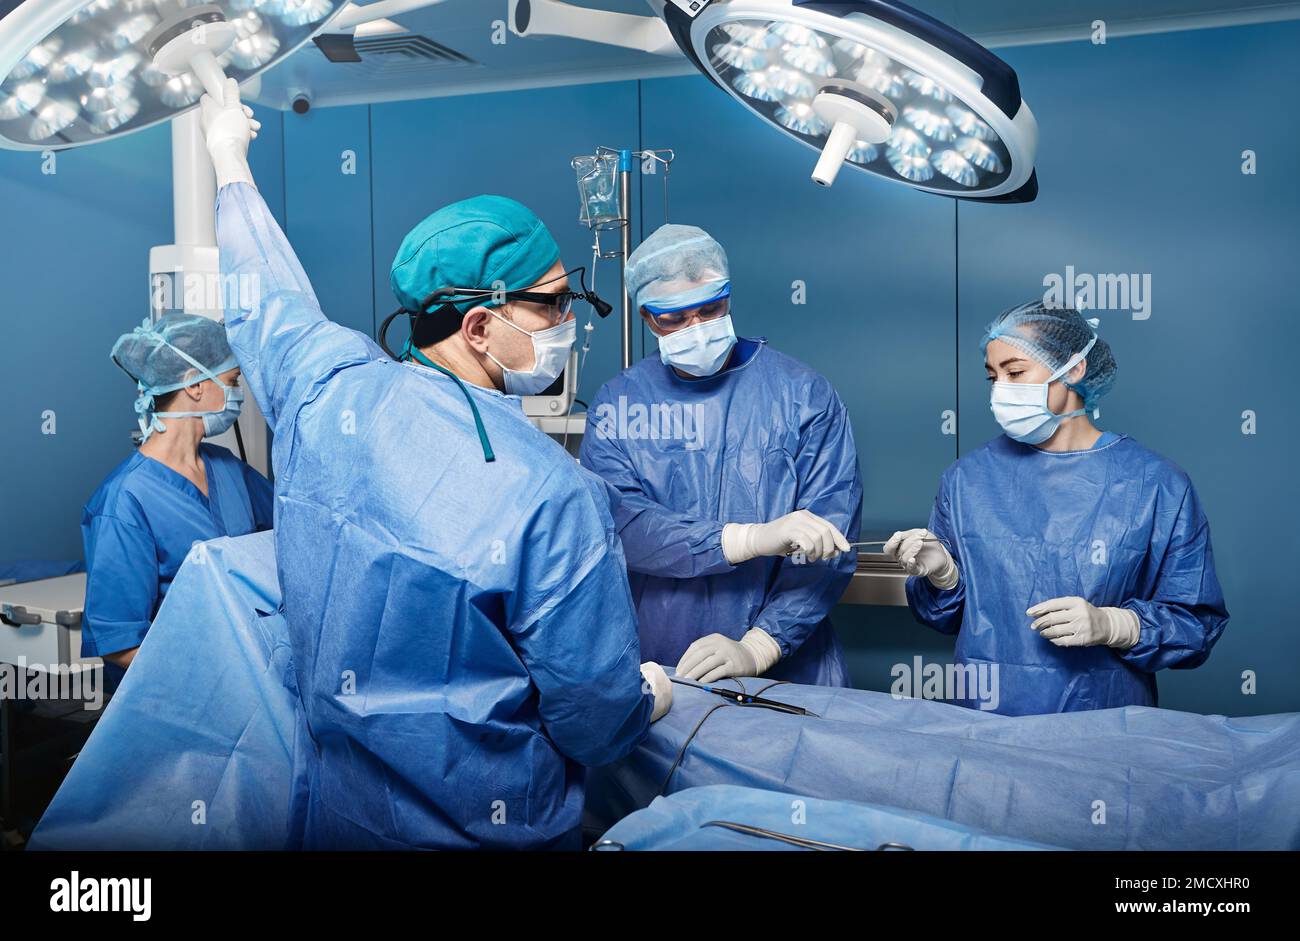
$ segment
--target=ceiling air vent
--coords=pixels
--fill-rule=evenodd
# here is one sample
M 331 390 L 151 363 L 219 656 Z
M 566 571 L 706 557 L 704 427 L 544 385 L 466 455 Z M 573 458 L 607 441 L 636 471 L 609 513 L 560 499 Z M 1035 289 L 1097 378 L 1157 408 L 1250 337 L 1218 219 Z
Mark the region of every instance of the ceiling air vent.
M 338 35 L 317 37 L 316 42 L 321 51 L 334 63 L 357 63 L 359 68 L 367 72 L 389 74 L 479 66 L 475 60 L 451 48 L 418 34 L 402 34 L 358 38 Z M 345 50 L 339 40 L 348 40 Z

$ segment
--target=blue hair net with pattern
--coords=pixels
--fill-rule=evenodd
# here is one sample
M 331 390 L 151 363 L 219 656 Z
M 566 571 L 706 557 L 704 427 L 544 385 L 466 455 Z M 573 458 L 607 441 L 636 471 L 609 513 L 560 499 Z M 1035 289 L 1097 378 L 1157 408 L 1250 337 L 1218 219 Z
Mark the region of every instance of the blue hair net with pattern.
M 1040 298 L 1005 311 L 989 326 L 981 343 L 981 351 L 986 350 L 988 343 L 996 339 L 1012 345 L 1055 372 L 1086 347 L 1097 333 L 1099 320 L 1086 320 L 1076 309 L 1046 306 Z M 1084 409 L 1092 411 L 1113 385 L 1116 377 L 1117 365 L 1109 345 L 1099 337 L 1087 355 L 1085 374 L 1079 382 L 1062 381 L 1084 399 Z

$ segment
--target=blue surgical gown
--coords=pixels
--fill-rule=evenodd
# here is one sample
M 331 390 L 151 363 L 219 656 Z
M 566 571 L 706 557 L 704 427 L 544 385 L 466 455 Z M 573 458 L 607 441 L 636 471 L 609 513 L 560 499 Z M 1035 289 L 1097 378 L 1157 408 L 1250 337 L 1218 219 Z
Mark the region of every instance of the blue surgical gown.
M 264 477 L 225 448 L 205 442 L 199 448 L 207 473 L 208 493 L 206 497 L 190 480 L 158 461 L 135 451 L 106 478 L 84 508 L 81 525 L 87 570 L 87 590 L 82 627 L 82 656 L 104 656 L 140 646 L 176 573 L 196 542 L 266 530 L 272 527 L 272 486 Z M 114 687 L 124 671 L 119 667 L 105 663 L 106 678 Z
M 644 656 L 674 667 L 693 640 L 714 632 L 739 640 L 752 627 L 762 628 L 781 647 L 782 659 L 765 675 L 797 683 L 848 686 L 849 679 L 843 653 L 828 616 L 843 594 L 856 567 L 856 553 L 844 553 L 835 560 L 801 565 L 791 559 L 757 558 L 733 567 L 722 554 L 721 533 L 725 523 L 764 523 L 803 508 L 831 521 L 852 540 L 858 537 L 862 496 L 857 454 L 847 409 L 829 382 L 804 364 L 769 347 L 764 340 L 740 340 L 730 368 L 703 380 L 683 380 L 657 357 L 645 358 L 604 385 L 592 401 L 581 451 L 582 463 L 618 491 L 614 514 L 627 558 Z
M 587 766 L 607 764 L 627 754 L 647 732 L 654 698 L 643 688 L 635 616 L 604 486 L 524 418 L 519 398 L 469 385 L 496 456 L 487 463 L 464 393 L 452 379 L 420 365 L 393 362 L 370 338 L 326 319 L 299 262 L 255 188 L 234 183 L 219 193 L 217 219 L 223 273 L 259 286 L 251 307 L 227 309 L 226 330 L 247 382 L 274 431 L 277 562 L 303 724 L 295 761 L 299 783 L 291 821 L 304 848 L 531 848 L 576 846 Z
M 921 576 L 908 579 L 907 594 L 914 616 L 939 631 L 956 635 L 956 661 L 966 664 L 997 664 L 1000 714 L 1025 715 L 1157 704 L 1155 671 L 1165 668 L 1192 668 L 1205 661 L 1229 618 L 1214 566 L 1208 523 L 1189 478 L 1180 468 L 1126 436 L 1117 434 L 1088 451 L 1050 452 L 1000 436 L 954 463 L 943 476 L 928 527 L 946 544 L 962 573 L 956 588 L 942 592 Z M 1031 629 L 1026 610 L 1040 601 L 1078 595 L 1095 606 L 1122 607 L 1136 613 L 1141 626 L 1138 642 L 1125 652 L 1104 646 L 1058 647 Z

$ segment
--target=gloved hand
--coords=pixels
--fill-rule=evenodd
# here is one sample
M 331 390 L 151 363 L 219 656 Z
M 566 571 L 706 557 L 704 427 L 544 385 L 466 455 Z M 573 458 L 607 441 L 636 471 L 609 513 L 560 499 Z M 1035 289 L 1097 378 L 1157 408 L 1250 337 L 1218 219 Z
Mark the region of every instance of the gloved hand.
M 760 556 L 785 556 L 801 550 L 810 563 L 831 558 L 850 549 L 848 542 L 840 531 L 828 521 L 806 510 L 799 510 L 769 522 L 760 524 L 726 524 L 722 534 L 723 553 L 732 566 Z
M 698 639 L 685 651 L 675 671 L 681 677 L 699 682 L 710 683 L 719 679 L 738 676 L 761 676 L 780 659 L 781 651 L 776 642 L 761 628 L 751 628 L 739 642 L 716 633 Z
M 894 533 L 884 546 L 883 553 L 898 562 L 910 576 L 927 576 L 934 587 L 944 590 L 954 588 L 959 580 L 959 571 L 950 553 L 934 534 L 926 529 L 911 529 Z
M 1046 600 L 1028 609 L 1027 615 L 1036 619 L 1030 626 L 1057 646 L 1067 647 L 1105 645 L 1119 649 L 1128 649 L 1138 641 L 1140 630 L 1140 622 L 1136 614 L 1128 609 L 1112 607 L 1095 607 L 1080 597 L 1069 596 Z
M 651 722 L 657 721 L 670 711 L 672 703 L 672 684 L 663 668 L 657 662 L 648 661 L 641 664 L 641 673 L 645 682 L 654 696 L 654 705 L 651 718 Z
M 253 116 L 253 109 L 241 103 L 239 87 L 235 79 L 229 78 L 224 89 L 224 101 L 218 102 L 207 93 L 201 97 L 201 122 L 205 135 L 208 149 L 216 173 L 218 189 L 230 183 L 243 182 L 255 185 L 247 158 L 250 141 L 256 138 L 261 125 Z

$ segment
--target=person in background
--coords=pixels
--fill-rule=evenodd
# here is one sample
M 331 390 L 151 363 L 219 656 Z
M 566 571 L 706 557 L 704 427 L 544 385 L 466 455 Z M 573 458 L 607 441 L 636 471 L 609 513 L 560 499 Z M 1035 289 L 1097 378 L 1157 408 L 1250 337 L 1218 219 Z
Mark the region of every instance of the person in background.
M 518 396 L 546 388 L 560 375 L 574 341 L 573 292 L 550 230 L 529 209 L 503 196 L 482 196 L 449 205 L 422 220 L 404 239 L 392 264 L 391 287 L 417 325 L 400 362 L 388 356 L 371 338 L 327 320 L 302 267 L 255 185 L 246 157 L 255 128 L 231 79 L 221 102 L 204 95 L 202 120 L 218 183 L 217 228 L 223 274 L 259 290 L 227 311 L 226 332 L 275 436 L 277 562 L 302 718 L 299 752 L 301 794 L 291 822 L 305 849 L 578 848 L 586 769 L 624 758 L 672 703 L 671 685 L 658 664 L 642 664 L 622 552 L 613 528 L 605 486 L 526 420 Z
M 908 570 L 907 596 L 914 615 L 923 623 L 956 637 L 957 662 L 997 669 L 999 713 L 1022 715 L 1157 704 L 1156 670 L 1187 669 L 1203 664 L 1229 619 L 1216 574 L 1208 522 L 1186 472 L 1125 435 L 1098 430 L 1089 418 L 1114 383 L 1117 365 L 1108 345 L 1078 312 L 1033 301 L 1005 312 L 988 328 L 982 346 L 991 387 L 991 409 L 1005 433 L 955 462 L 943 475 L 928 528 L 896 532 L 884 549 Z
M 680 676 L 705 682 L 736 676 L 763 676 L 800 683 L 848 686 L 848 670 L 828 615 L 842 597 L 857 563 L 843 532 L 858 532 L 862 495 L 856 448 L 846 407 L 828 381 L 807 366 L 771 348 L 764 339 L 738 339 L 734 333 L 728 260 L 722 246 L 700 228 L 668 224 L 651 235 L 628 259 L 625 282 L 645 323 L 658 339 L 660 355 L 643 359 L 606 383 L 592 400 L 580 461 L 617 490 L 614 515 L 627 559 L 644 655 L 676 666 Z
M 134 658 L 175 575 L 195 543 L 225 536 L 238 536 L 272 528 L 272 486 L 260 473 L 222 447 L 203 441 L 226 431 L 240 415 L 243 398 L 239 370 L 221 324 L 196 314 L 171 313 L 120 337 L 110 356 L 137 384 L 136 410 L 143 439 L 139 449 L 113 470 L 84 507 L 81 526 L 87 571 L 87 590 L 82 629 L 82 655 L 103 657 L 108 684 L 114 687 Z

